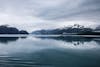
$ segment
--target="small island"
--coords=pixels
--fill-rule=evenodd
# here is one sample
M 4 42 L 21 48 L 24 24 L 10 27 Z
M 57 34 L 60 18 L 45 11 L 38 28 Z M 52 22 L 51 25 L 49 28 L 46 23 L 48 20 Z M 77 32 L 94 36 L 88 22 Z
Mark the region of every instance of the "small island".
M 8 26 L 9 25 L 1 25 L 0 28 L 0 34 L 29 34 L 27 31 L 23 30 L 18 30 L 17 28 Z

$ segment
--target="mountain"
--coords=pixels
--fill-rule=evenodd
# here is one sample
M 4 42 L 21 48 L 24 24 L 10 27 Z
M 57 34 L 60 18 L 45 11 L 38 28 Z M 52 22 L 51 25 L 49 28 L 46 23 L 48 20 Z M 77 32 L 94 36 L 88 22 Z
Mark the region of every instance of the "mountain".
M 13 27 L 9 27 L 6 25 L 1 25 L 0 28 L 0 34 L 28 34 L 28 32 L 24 30 L 19 31 L 17 28 Z
M 96 31 L 100 31 L 100 25 L 96 27 L 95 30 Z
M 76 24 L 75 25 L 67 27 L 60 28 L 48 30 L 43 29 L 45 30 L 40 30 L 34 31 L 31 33 L 36 34 L 72 34 L 83 33 L 90 32 L 94 31 L 90 28 L 86 28 L 83 26 Z
M 75 24 L 72 26 L 66 27 L 54 29 L 48 30 L 43 29 L 45 30 L 41 30 L 33 31 L 32 34 L 34 34 L 38 35 L 39 33 L 39 35 L 44 34 L 42 35 L 46 34 L 47 35 L 52 34 L 56 35 L 55 34 L 59 35 L 60 34 L 67 35 L 71 34 L 84 35 L 100 35 L 100 32 L 95 32 L 95 30 L 91 28 L 85 27 L 81 25 L 77 24 Z

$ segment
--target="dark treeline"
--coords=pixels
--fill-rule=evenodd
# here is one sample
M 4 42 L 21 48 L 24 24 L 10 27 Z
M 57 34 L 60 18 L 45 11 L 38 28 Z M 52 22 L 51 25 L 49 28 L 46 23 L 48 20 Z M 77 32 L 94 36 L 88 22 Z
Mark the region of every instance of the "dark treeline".
M 90 27 L 85 27 L 81 25 L 77 24 L 75 24 L 72 26 L 61 28 L 60 28 L 49 30 L 40 30 L 32 32 L 34 34 L 61 34 L 66 35 L 71 34 L 84 35 L 100 35 L 100 32 L 97 31 L 100 31 L 100 29 L 96 28 L 97 29 L 88 28 Z
M 24 30 L 21 30 L 21 31 L 14 27 L 10 27 L 6 25 L 1 25 L 0 28 L 0 34 L 28 34 L 28 32 Z

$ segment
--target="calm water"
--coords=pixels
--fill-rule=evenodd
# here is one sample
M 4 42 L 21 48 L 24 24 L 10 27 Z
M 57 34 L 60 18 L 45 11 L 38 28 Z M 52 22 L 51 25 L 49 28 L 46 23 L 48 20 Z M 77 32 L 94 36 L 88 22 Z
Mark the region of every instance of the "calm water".
M 0 37 L 0 67 L 100 67 L 100 39 L 98 38 L 90 38 L 76 37 L 67 36 L 61 37 L 62 36 L 50 37 L 44 37 L 38 36 L 36 37 L 32 36 L 28 36 L 23 38 L 11 37 Z

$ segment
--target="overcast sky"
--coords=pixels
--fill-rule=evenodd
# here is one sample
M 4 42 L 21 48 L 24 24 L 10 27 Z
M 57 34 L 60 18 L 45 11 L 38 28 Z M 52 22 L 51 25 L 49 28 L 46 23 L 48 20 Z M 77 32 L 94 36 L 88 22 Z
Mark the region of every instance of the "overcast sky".
M 0 25 L 5 24 L 10 24 L 8 25 L 14 26 L 20 29 L 24 29 L 30 31 L 40 29 L 46 28 L 50 29 L 48 28 L 53 28 L 65 26 L 74 24 L 78 23 L 84 25 L 91 25 L 91 26 L 95 25 L 100 24 L 100 0 L 0 0 Z

